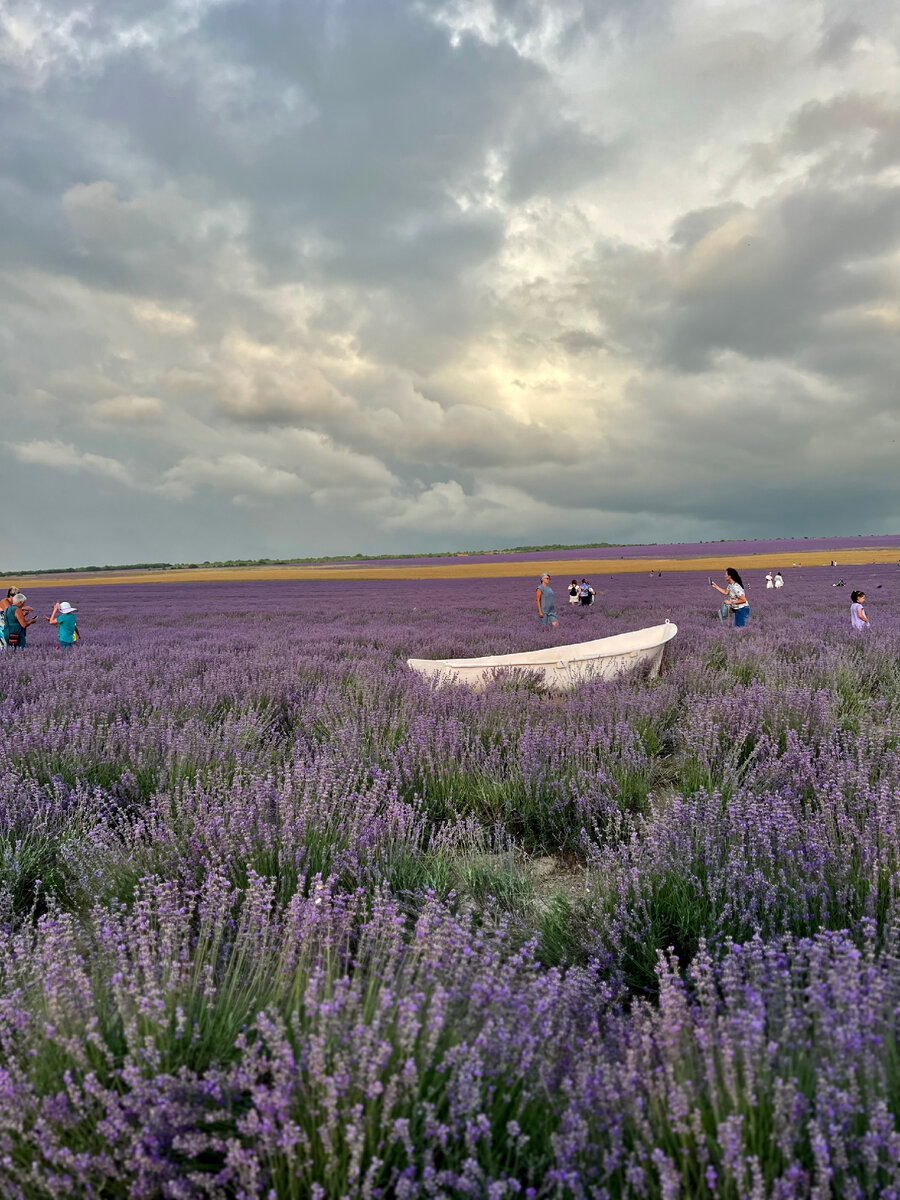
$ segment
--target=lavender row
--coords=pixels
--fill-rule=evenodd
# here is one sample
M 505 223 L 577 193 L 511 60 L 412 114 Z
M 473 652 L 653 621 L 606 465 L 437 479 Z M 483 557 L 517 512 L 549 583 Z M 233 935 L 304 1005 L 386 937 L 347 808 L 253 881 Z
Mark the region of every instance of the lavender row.
M 213 871 L 194 892 L 160 880 L 141 884 L 130 907 L 101 906 L 80 922 L 62 915 L 46 916 L 0 948 L 4 997 L 0 1013 L 0 1168 L 5 1196 L 331 1197 L 572 1196 L 890 1197 L 900 1185 L 900 1140 L 894 1118 L 900 1074 L 893 1049 L 900 992 L 900 958 L 894 941 L 877 951 L 871 928 L 861 947 L 840 933 L 729 945 L 716 961 L 701 944 L 685 976 L 673 955 L 658 961 L 659 1001 L 619 1008 L 595 967 L 542 970 L 531 945 L 507 946 L 508 930 L 425 897 L 414 923 L 384 892 L 367 901 L 315 879 L 309 893 L 279 909 L 270 883 L 253 876 L 240 894 Z

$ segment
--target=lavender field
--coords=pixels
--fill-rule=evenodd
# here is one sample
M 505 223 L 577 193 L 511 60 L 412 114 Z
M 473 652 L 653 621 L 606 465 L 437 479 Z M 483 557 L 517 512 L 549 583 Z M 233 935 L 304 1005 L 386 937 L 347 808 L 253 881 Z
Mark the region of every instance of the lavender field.
M 0 1197 L 307 1199 L 449 1197 L 692 1198 L 900 1198 L 900 756 L 900 570 L 875 566 L 846 571 L 847 589 L 832 589 L 832 570 L 791 572 L 783 592 L 763 591 L 760 571 L 744 577 L 754 614 L 744 631 L 719 625 L 715 595 L 698 575 L 602 579 L 595 609 L 571 613 L 557 587 L 560 629 L 540 630 L 527 581 L 150 585 L 41 592 L 77 603 L 84 642 L 67 656 L 54 650 L 47 625 L 34 626 L 26 652 L 0 656 Z M 454 687 L 437 690 L 407 672 L 405 658 L 520 651 L 654 624 L 669 616 L 680 626 L 660 677 L 591 684 L 564 698 L 506 679 L 479 696 Z M 871 630 L 850 633 L 849 589 L 866 587 Z

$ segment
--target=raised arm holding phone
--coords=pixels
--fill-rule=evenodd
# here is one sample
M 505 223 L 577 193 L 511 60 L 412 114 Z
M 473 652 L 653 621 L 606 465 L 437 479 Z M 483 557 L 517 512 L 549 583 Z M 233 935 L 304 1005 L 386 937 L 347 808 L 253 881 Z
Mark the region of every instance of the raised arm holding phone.
M 77 624 L 76 626 L 77 616 L 75 608 L 65 601 L 55 603 L 50 617 L 46 619 L 50 625 L 58 626 L 59 649 L 69 649 L 73 647 L 78 637 Z
M 709 582 L 711 586 L 726 598 L 726 604 L 733 611 L 735 627 L 741 627 L 745 626 L 750 614 L 750 607 L 746 597 L 742 580 L 740 575 L 736 568 L 728 567 L 725 573 L 726 587 L 721 587 L 710 578 Z

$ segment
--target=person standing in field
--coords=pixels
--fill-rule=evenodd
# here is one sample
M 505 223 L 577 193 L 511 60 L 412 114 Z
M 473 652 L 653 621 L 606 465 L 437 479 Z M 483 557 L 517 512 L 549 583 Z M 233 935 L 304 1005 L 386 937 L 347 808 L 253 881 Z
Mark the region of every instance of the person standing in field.
M 568 593 L 570 605 L 578 605 L 579 601 L 579 587 L 577 579 L 573 578 L 568 588 Z
M 851 591 L 851 625 L 854 630 L 863 630 L 869 628 L 869 622 L 864 609 L 865 597 L 865 592 L 858 590 Z
M 771 570 L 765 575 L 766 587 L 768 589 L 772 589 L 774 586 L 774 578 Z
M 5 615 L 7 609 L 12 606 L 13 598 L 19 591 L 18 587 L 14 586 L 9 588 L 5 597 L 0 600 L 0 648 L 4 649 L 7 648 Z
M 62 601 L 55 605 L 50 617 L 46 619 L 50 625 L 56 625 L 58 629 L 59 648 L 65 650 L 72 649 L 78 637 L 76 621 L 77 617 L 76 611 L 68 602 Z
M 746 597 L 741 577 L 736 568 L 728 567 L 725 574 L 726 586 L 723 588 L 711 581 L 712 586 L 726 598 L 726 602 L 734 614 L 734 627 L 744 627 L 750 615 L 750 607 Z
M 25 607 L 26 596 L 19 591 L 11 599 L 11 605 L 4 610 L 3 615 L 5 626 L 6 643 L 9 649 L 26 649 L 26 638 L 27 630 L 37 618 L 27 619 L 29 614 L 33 611 L 30 607 Z
M 545 626 L 558 627 L 558 620 L 555 605 L 555 598 L 550 583 L 550 575 L 545 573 L 542 577 L 536 590 L 536 601 L 540 623 Z
M 580 606 L 585 607 L 590 606 L 593 602 L 594 594 L 594 590 L 583 577 L 579 589 L 579 594 Z
M 777 589 L 784 587 L 784 581 L 780 570 L 775 572 L 774 581 L 774 587 Z

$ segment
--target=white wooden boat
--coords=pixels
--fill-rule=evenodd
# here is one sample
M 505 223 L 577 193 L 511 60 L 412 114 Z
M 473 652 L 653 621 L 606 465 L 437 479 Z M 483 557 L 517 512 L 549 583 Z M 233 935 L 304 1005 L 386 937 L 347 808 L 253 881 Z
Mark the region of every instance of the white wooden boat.
M 435 681 L 463 682 L 481 690 L 489 681 L 510 670 L 539 676 L 547 688 L 566 690 L 588 680 L 608 680 L 639 666 L 644 666 L 652 677 L 658 674 L 665 646 L 677 633 L 677 626 L 667 620 L 664 624 L 581 643 L 511 654 L 486 656 L 477 658 L 440 660 L 408 659 L 408 667 Z

